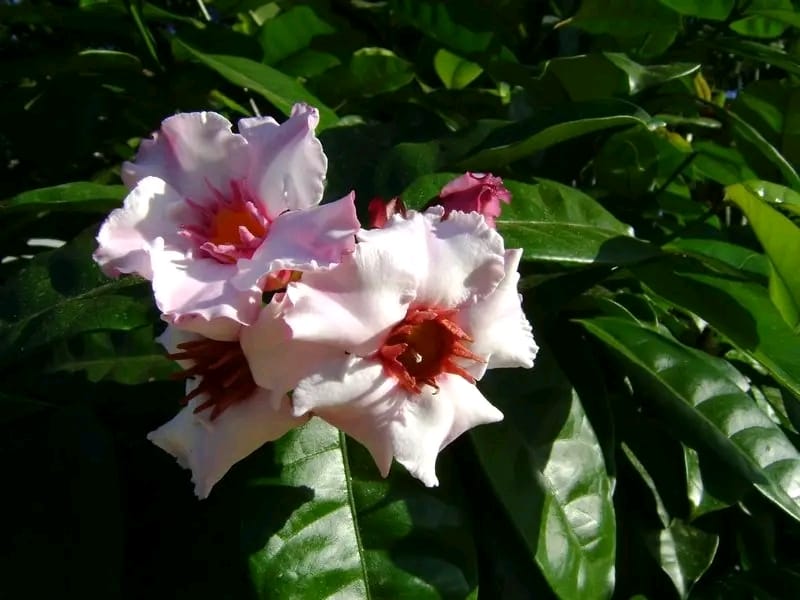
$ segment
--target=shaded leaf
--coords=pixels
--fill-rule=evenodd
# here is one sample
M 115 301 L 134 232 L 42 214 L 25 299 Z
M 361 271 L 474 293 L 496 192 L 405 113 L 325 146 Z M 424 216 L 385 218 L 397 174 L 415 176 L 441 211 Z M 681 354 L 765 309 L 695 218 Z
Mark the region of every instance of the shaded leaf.
M 434 67 L 437 74 L 447 89 L 462 89 L 466 87 L 479 76 L 483 70 L 481 66 L 465 59 L 444 49 L 440 49 L 434 56 Z
M 73 182 L 50 187 L 26 191 L 4 201 L 0 202 L 0 213 L 20 212 L 30 210 L 73 210 L 105 212 L 119 206 L 125 194 L 125 187 L 121 185 L 106 185 L 87 182 Z
M 681 344 L 637 323 L 613 317 L 600 317 L 580 321 L 588 331 L 611 349 L 622 361 L 629 373 L 648 391 L 663 409 L 661 414 L 679 428 L 680 436 L 701 452 L 709 450 L 747 479 L 765 496 L 800 522 L 800 454 L 783 433 L 757 406 L 730 377 L 728 363 Z

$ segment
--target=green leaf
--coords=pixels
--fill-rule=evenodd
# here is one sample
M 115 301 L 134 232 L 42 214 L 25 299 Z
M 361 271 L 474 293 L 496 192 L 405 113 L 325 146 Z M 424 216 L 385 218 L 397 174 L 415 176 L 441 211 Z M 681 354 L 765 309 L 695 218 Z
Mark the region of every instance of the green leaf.
M 106 212 L 120 205 L 126 191 L 123 185 L 106 185 L 87 182 L 75 182 L 26 191 L 4 201 L 0 202 L 0 214 L 15 212 L 49 210 L 72 210 Z
M 334 111 L 326 106 L 294 79 L 266 65 L 241 57 L 203 53 L 177 38 L 173 38 L 173 43 L 232 83 L 249 89 L 263 96 L 285 114 L 290 115 L 293 104 L 302 101 L 312 105 L 318 109 L 320 114 L 319 131 L 334 124 L 339 120 Z
M 413 65 L 386 48 L 361 48 L 354 53 L 349 64 L 349 71 L 355 87 L 362 95 L 369 96 L 392 91 L 400 88 L 411 82 L 414 77 Z
M 555 182 L 544 180 L 532 185 L 506 180 L 506 184 L 512 195 L 512 203 L 503 206 L 502 214 L 496 221 L 498 230 L 504 237 L 507 247 L 521 247 L 525 260 L 552 261 L 568 264 L 625 264 L 653 257 L 659 252 L 648 243 L 632 237 L 632 229 L 619 221 L 593 199 L 574 188 Z
M 780 36 L 786 29 L 785 22 L 763 15 L 761 11 L 769 11 L 790 12 L 794 9 L 791 0 L 752 0 L 748 3 L 744 18 L 735 21 L 730 24 L 730 28 L 743 36 L 765 38 L 774 38 Z
M 146 289 L 139 278 L 131 277 L 111 281 L 102 274 L 90 257 L 96 243 L 89 235 L 79 237 L 59 249 L 39 255 L 30 261 L 26 267 L 0 289 L 0 364 L 22 359 L 30 353 L 56 341 L 83 332 L 99 330 L 130 330 L 143 326 L 151 320 L 150 303 L 138 296 Z
M 773 301 L 777 300 L 776 305 L 792 327 L 796 329 L 800 326 L 800 279 L 800 229 L 786 217 L 763 201 L 758 191 L 749 189 L 746 184 L 736 184 L 726 188 L 726 198 L 740 208 L 748 218 L 749 223 L 763 247 L 773 267 L 773 274 L 777 280 L 777 289 L 771 288 L 776 293 L 772 295 Z M 759 189 L 761 193 L 765 191 L 763 187 Z
M 53 356 L 48 365 L 47 371 L 85 371 L 89 381 L 94 382 L 104 380 L 133 385 L 166 378 L 177 370 L 176 363 L 167 357 L 163 348 L 155 342 L 154 326 L 145 326 L 130 332 L 94 331 L 62 342 L 54 347 Z
M 460 170 L 485 170 L 496 169 L 533 154 L 555 144 L 594 132 L 627 125 L 646 124 L 649 120 L 649 116 L 636 106 L 627 102 L 606 100 L 602 101 L 570 104 L 562 108 L 538 111 L 533 117 L 496 129 L 470 154 L 469 158 L 460 161 L 456 167 Z
M 468 55 L 486 50 L 492 41 L 493 33 L 486 29 L 486 24 L 477 13 L 472 13 L 462 4 L 457 8 L 452 4 L 430 0 L 391 0 L 390 5 L 394 13 L 401 19 L 435 40 L 456 52 L 461 52 Z M 466 25 L 463 21 L 471 18 L 471 22 Z
M 766 181 L 753 180 L 743 182 L 744 186 L 763 200 L 780 207 L 787 211 L 800 216 L 800 193 L 784 186 Z
M 274 65 L 308 47 L 312 39 L 317 36 L 334 33 L 335 30 L 333 26 L 318 16 L 311 6 L 304 5 L 293 7 L 274 18 L 266 21 L 262 26 L 258 36 L 264 52 L 264 62 L 270 65 Z
M 615 523 L 610 484 L 603 461 L 603 453 L 577 395 L 560 373 L 557 366 L 539 355 L 534 372 L 525 375 L 503 370 L 490 371 L 481 385 L 489 399 L 503 411 L 505 418 L 502 423 L 474 429 L 471 434 L 479 459 L 496 493 L 531 554 L 555 593 L 561 598 L 608 598 L 614 587 Z
M 661 4 L 656 0 L 583 0 L 577 12 L 570 21 L 571 24 L 593 34 L 608 34 L 620 37 L 637 35 L 641 33 L 678 30 L 680 23 L 680 18 L 678 14 Z
M 694 519 L 706 514 L 727 508 L 734 501 L 738 499 L 727 500 L 719 497 L 714 492 L 714 483 L 710 483 L 708 475 L 701 469 L 699 454 L 693 449 L 683 445 L 687 490 L 687 496 L 690 506 L 690 517 Z
M 719 537 L 687 524 L 679 519 L 675 519 L 665 528 L 648 536 L 648 547 L 664 572 L 669 576 L 681 598 L 687 598 L 693 585 L 710 567 L 716 554 L 719 543 Z
M 747 479 L 766 497 L 800 522 L 800 491 L 796 484 L 800 475 L 800 454 L 782 432 L 730 376 L 730 367 L 727 362 L 683 345 L 635 322 L 611 317 L 600 317 L 580 321 L 586 329 L 618 355 L 628 372 L 657 403 L 663 418 L 671 422 L 682 439 L 700 452 L 710 451 Z
M 678 238 L 671 241 L 662 248 L 698 258 L 712 264 L 717 261 L 729 267 L 750 275 L 756 280 L 767 282 L 770 266 L 767 258 L 762 254 L 736 244 L 715 239 L 683 238 Z
M 724 51 L 733 53 L 739 56 L 778 67 L 791 74 L 800 75 L 800 62 L 791 54 L 777 48 L 760 43 L 738 38 L 722 38 L 710 40 L 704 40 L 704 44 Z
M 683 15 L 698 17 L 704 19 L 724 21 L 728 16 L 735 5 L 736 0 L 658 0 L 664 5 Z
M 305 426 L 291 431 L 273 445 L 275 467 L 267 466 L 249 479 L 242 532 L 244 546 L 250 549 L 250 574 L 258 597 L 265 598 L 467 598 L 476 592 L 475 558 L 468 527 L 447 477 L 443 477 L 441 489 L 429 490 L 405 473 L 394 471 L 388 480 L 381 479 L 371 458 L 365 450 L 319 419 L 314 419 Z
M 621 53 L 606 52 L 585 55 L 554 58 L 545 63 L 544 70 L 537 84 L 530 86 L 532 95 L 536 97 L 552 94 L 554 90 L 564 91 L 569 99 L 576 102 L 595 100 L 624 95 L 628 96 L 637 94 L 646 89 L 693 73 L 701 67 L 698 63 L 678 63 L 643 66 Z
M 697 315 L 740 350 L 761 364 L 779 382 L 800 398 L 800 347 L 797 343 L 797 336 L 786 323 L 770 300 L 764 287 L 736 273 L 714 271 L 695 260 L 670 257 L 631 267 L 634 274 L 651 290 L 672 304 Z
M 465 59 L 444 49 L 440 49 L 434 56 L 434 67 L 437 74 L 447 89 L 462 89 L 466 87 L 473 81 L 480 76 L 483 71 L 481 66 Z

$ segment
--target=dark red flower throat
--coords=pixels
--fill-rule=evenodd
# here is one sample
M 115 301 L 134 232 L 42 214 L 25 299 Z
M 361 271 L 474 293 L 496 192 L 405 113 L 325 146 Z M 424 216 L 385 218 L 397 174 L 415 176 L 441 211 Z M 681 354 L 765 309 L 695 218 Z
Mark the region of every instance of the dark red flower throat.
M 471 352 L 465 344 L 474 341 L 450 319 L 458 310 L 448 309 L 415 308 L 409 310 L 404 320 L 393 328 L 384 344 L 378 351 L 377 356 L 381 361 L 385 370 L 397 379 L 406 390 L 416 393 L 421 393 L 421 385 L 426 384 L 438 389 L 436 377 L 444 372 L 459 375 L 471 383 L 475 382 L 474 378 L 455 362 L 455 358 L 464 358 L 483 363 L 481 357 Z
M 193 410 L 196 414 L 211 407 L 210 419 L 214 420 L 227 408 L 248 398 L 256 390 L 257 386 L 253 379 L 249 366 L 238 341 L 219 341 L 206 338 L 199 339 L 178 344 L 179 352 L 168 354 L 169 358 L 176 360 L 186 360 L 194 363 L 191 367 L 174 376 L 179 379 L 200 378 L 199 384 L 183 398 L 182 404 L 186 405 L 190 400 L 204 394 L 207 398 Z

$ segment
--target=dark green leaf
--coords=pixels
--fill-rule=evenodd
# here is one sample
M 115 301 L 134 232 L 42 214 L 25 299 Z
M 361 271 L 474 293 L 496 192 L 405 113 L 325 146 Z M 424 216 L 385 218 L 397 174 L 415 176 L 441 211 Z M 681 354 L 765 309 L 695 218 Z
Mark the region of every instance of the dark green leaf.
M 317 36 L 333 33 L 335 30 L 332 25 L 319 17 L 311 6 L 304 5 L 293 7 L 274 18 L 266 21 L 259 32 L 259 39 L 264 52 L 264 62 L 273 65 L 308 47 L 312 39 Z
M 614 578 L 615 528 L 610 484 L 604 467 L 602 450 L 588 421 L 576 393 L 563 378 L 555 364 L 546 363 L 540 355 L 535 370 L 520 383 L 520 373 L 491 371 L 482 384 L 488 398 L 504 412 L 505 418 L 502 423 L 473 430 L 471 435 L 484 469 L 495 491 L 539 567 L 557 595 L 562 598 L 607 598 L 612 591 Z
M 758 407 L 730 376 L 730 367 L 726 362 L 685 346 L 637 323 L 612 317 L 600 317 L 581 321 L 585 328 L 617 354 L 630 374 L 649 392 L 662 409 L 663 418 L 668 419 L 679 429 L 681 437 L 704 446 L 697 451 L 709 450 L 747 479 L 769 499 L 796 519 L 800 521 L 800 490 L 796 487 L 800 476 L 800 454 L 783 433 Z
M 452 503 L 452 491 L 445 477 L 442 488 L 430 491 L 406 474 L 394 472 L 389 480 L 381 479 L 369 455 L 360 447 L 348 451 L 343 434 L 316 418 L 305 426 L 290 432 L 273 446 L 277 472 L 275 477 L 254 476 L 250 481 L 249 506 L 242 534 L 245 546 L 250 549 L 250 573 L 259 598 L 321 598 L 344 597 L 373 598 L 467 598 L 476 592 L 474 554 L 460 508 Z
M 648 546 L 657 562 L 672 581 L 681 598 L 687 598 L 692 586 L 709 568 L 716 554 L 719 543 L 719 537 L 703 531 L 685 523 L 679 519 L 675 519 L 665 528 L 648 536 Z
M 792 12 L 793 8 L 791 0 L 751 0 L 747 5 L 746 16 L 729 24 L 731 29 L 744 36 L 764 38 L 774 38 L 782 34 L 786 28 L 785 21 L 761 14 L 764 11 Z
M 73 182 L 50 187 L 26 191 L 0 203 L 0 213 L 20 212 L 30 210 L 34 211 L 47 210 L 80 210 L 106 212 L 119 206 L 125 194 L 125 186 L 117 185 L 105 185 L 88 182 Z
M 440 49 L 434 57 L 434 67 L 438 75 L 447 89 L 461 89 L 466 87 L 479 76 L 483 70 L 481 66 L 465 59 L 444 49 Z
M 338 118 L 334 112 L 308 91 L 294 79 L 266 65 L 242 57 L 210 54 L 201 52 L 177 38 L 174 38 L 174 43 L 185 51 L 232 83 L 239 85 L 260 94 L 285 114 L 289 115 L 295 102 L 304 101 L 318 108 L 320 113 L 320 130 L 335 124 Z
M 773 375 L 775 379 L 800 398 L 800 345 L 796 343 L 797 336 L 788 326 L 770 300 L 765 287 L 737 274 L 715 271 L 694 260 L 689 259 L 665 258 L 651 263 L 634 266 L 632 270 L 651 290 L 673 304 L 699 316 L 734 345 L 758 362 Z
M 392 0 L 390 4 L 394 12 L 404 21 L 418 29 L 426 35 L 457 52 L 470 54 L 486 50 L 491 42 L 493 35 L 491 31 L 486 29 L 485 22 L 480 25 L 481 21 L 477 14 L 470 15 L 461 4 L 458 9 L 454 5 L 433 0 Z M 468 17 L 472 17 L 472 22 L 468 26 L 461 21 Z
M 735 5 L 736 0 L 658 0 L 664 5 L 684 15 L 698 17 L 703 19 L 718 20 L 725 20 Z
M 677 30 L 680 25 L 680 16 L 663 5 L 657 0 L 583 0 L 577 12 L 569 23 L 593 34 L 609 34 L 622 37 L 631 36 L 641 33 Z

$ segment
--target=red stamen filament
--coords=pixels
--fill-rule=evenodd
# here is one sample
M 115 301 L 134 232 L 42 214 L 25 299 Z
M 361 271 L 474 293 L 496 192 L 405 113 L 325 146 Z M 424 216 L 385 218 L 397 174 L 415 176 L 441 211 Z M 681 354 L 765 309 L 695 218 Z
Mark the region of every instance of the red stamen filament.
M 190 400 L 202 395 L 207 398 L 193 410 L 196 414 L 211 407 L 210 420 L 214 420 L 227 408 L 246 399 L 254 393 L 257 387 L 238 341 L 226 342 L 204 338 L 178 344 L 179 351 L 167 355 L 174 360 L 187 360 L 193 363 L 191 367 L 174 376 L 178 379 L 199 378 L 199 384 L 183 398 L 182 404 L 186 405 Z
M 450 319 L 457 310 L 422 309 L 416 308 L 409 311 L 404 320 L 391 331 L 386 341 L 376 354 L 387 372 L 396 378 L 406 390 L 416 393 L 421 393 L 421 385 L 426 384 L 438 389 L 436 377 L 443 373 L 449 373 L 459 375 L 471 383 L 476 381 L 469 373 L 455 362 L 454 358 L 463 358 L 480 362 L 484 362 L 481 357 L 471 352 L 466 345 L 473 340 Z

